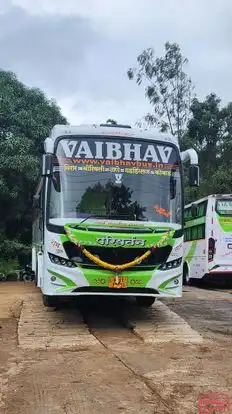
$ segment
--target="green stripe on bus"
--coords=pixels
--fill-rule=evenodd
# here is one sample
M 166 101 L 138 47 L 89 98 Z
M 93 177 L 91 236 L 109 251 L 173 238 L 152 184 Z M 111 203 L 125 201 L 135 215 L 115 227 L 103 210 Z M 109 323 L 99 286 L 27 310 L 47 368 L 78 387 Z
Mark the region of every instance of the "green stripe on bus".
M 145 288 L 151 279 L 154 274 L 156 269 L 158 266 L 156 268 L 148 270 L 134 271 L 130 271 L 126 270 L 120 273 L 119 277 L 127 277 L 127 288 L 134 287 Z M 87 280 L 90 286 L 99 287 L 109 287 L 109 278 L 115 277 L 115 272 L 110 271 L 102 269 L 85 269 L 83 266 L 82 269 L 84 276 Z
M 74 282 L 69 278 L 65 276 L 60 274 L 60 273 L 53 271 L 49 269 L 48 268 L 48 272 L 53 276 L 54 276 L 59 279 L 66 284 L 67 287 L 74 287 L 76 286 L 75 282 Z
M 170 289 L 167 286 L 170 282 L 174 280 L 179 278 L 181 275 L 182 274 L 177 274 L 179 275 L 176 275 L 165 281 L 160 284 L 158 288 L 159 290 L 166 291 Z M 168 292 L 171 294 L 175 295 L 175 293 Z M 177 284 L 176 289 L 178 286 Z
M 197 240 L 193 240 L 195 241 L 192 241 L 191 246 L 187 255 L 185 259 L 186 262 L 189 263 L 190 263 L 195 253 L 197 244 Z
M 220 216 L 217 214 L 216 215 L 217 219 L 221 228 L 224 232 L 232 232 L 232 217 Z

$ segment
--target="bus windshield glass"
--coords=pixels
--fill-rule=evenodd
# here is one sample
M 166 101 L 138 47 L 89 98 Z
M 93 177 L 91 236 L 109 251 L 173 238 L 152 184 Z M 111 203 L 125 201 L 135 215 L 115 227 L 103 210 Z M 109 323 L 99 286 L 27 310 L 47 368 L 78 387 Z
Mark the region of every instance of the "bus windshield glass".
M 221 216 L 232 216 L 232 199 L 219 199 L 221 200 L 217 200 L 216 205 L 216 212 Z
M 60 218 L 68 218 L 106 217 L 112 219 L 175 223 L 182 224 L 182 191 L 179 153 L 176 148 L 165 143 L 127 138 L 115 137 L 103 137 L 94 136 L 90 137 L 80 137 L 62 138 L 58 143 L 53 163 L 53 176 L 51 180 L 49 199 L 49 219 Z

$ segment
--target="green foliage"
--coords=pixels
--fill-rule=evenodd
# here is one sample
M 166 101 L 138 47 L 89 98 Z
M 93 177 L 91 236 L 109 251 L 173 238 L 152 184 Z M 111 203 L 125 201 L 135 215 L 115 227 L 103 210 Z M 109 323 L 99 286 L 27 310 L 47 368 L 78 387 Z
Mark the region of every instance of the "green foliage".
M 192 116 L 188 124 L 188 129 L 186 135 L 181 139 L 180 143 L 183 150 L 190 146 L 197 150 L 199 158 L 200 172 L 201 181 L 199 189 L 195 190 L 186 188 L 186 197 L 187 201 L 191 201 L 200 197 L 214 193 L 231 193 L 232 181 L 232 162 L 231 158 L 232 144 L 232 104 L 230 103 L 225 107 L 221 107 L 221 100 L 215 94 L 211 94 L 202 102 L 195 98 L 192 103 L 191 108 Z
M 127 73 L 130 80 L 135 78 L 138 85 L 145 81 L 145 95 L 153 107 L 153 113 L 148 113 L 144 118 L 149 124 L 157 126 L 161 132 L 165 132 L 169 131 L 179 138 L 183 135 L 188 120 L 193 88 L 191 80 L 184 71 L 184 68 L 188 62 L 186 57 L 182 56 L 179 44 L 166 42 L 165 45 L 165 53 L 164 57 L 156 57 L 153 49 L 149 48 L 143 51 L 137 58 L 138 68 L 130 68 Z
M 5 259 L 0 259 L 0 274 L 2 273 L 6 275 L 12 272 L 13 271 L 19 270 L 20 266 L 18 260 L 14 259 L 9 260 Z
M 221 107 L 221 99 L 213 93 L 209 94 L 203 101 L 193 98 L 193 85 L 185 70 L 188 60 L 184 57 L 178 44 L 166 42 L 164 56 L 158 57 L 152 48 L 145 49 L 137 58 L 137 68 L 130 68 L 127 72 L 129 79 L 134 79 L 138 85 L 145 84 L 145 94 L 153 108 L 153 112 L 146 115 L 145 119 L 149 124 L 154 125 L 162 132 L 169 132 L 173 135 L 178 137 L 181 149 L 194 148 L 198 152 L 200 169 L 200 188 L 188 188 L 186 174 L 185 178 L 185 203 L 189 202 L 201 197 L 214 193 L 231 193 L 232 183 L 232 101 L 225 107 Z M 187 168 L 183 169 L 187 174 Z
M 114 185 L 109 181 L 105 186 L 101 185 L 100 182 L 97 183 L 91 187 L 88 187 L 83 195 L 81 200 L 75 209 L 79 212 L 88 212 L 91 214 L 108 215 L 125 215 L 134 218 L 135 215 L 140 220 L 144 218 L 143 213 L 146 210 L 136 202 L 132 202 L 132 190 L 124 185 L 122 185 L 119 187 Z
M 29 88 L 19 82 L 14 74 L 6 71 L 0 70 L 0 258 L 19 257 L 21 261 L 28 255 L 31 238 L 31 215 L 32 197 L 35 189 L 36 179 L 38 175 L 40 154 L 39 150 L 42 142 L 55 124 L 66 123 L 66 119 L 61 115 L 60 110 L 53 100 L 48 100 L 40 89 L 33 88 Z

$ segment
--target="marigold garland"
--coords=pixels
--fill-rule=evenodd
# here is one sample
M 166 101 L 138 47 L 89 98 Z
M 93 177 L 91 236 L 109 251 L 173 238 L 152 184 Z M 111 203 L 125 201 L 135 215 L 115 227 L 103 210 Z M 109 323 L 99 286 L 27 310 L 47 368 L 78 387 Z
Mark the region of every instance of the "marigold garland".
M 126 263 L 122 265 L 114 265 L 103 261 L 92 254 L 87 250 L 85 249 L 86 248 L 82 249 L 83 254 L 87 257 L 93 262 L 98 265 L 106 269 L 112 270 L 118 272 L 129 268 L 136 265 L 137 263 L 142 261 L 149 257 L 151 253 L 151 250 L 150 250 L 146 252 L 141 256 L 130 262 Z

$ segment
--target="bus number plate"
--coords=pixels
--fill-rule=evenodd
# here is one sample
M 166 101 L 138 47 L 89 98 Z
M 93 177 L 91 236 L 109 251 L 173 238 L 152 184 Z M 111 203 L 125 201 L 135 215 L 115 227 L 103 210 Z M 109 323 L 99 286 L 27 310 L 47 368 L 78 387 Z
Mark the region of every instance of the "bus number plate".
M 109 288 L 119 289 L 120 288 L 127 288 L 128 284 L 128 279 L 127 277 L 123 277 L 115 276 L 116 277 L 111 277 L 109 280 Z

